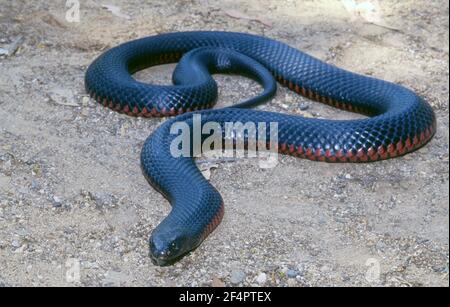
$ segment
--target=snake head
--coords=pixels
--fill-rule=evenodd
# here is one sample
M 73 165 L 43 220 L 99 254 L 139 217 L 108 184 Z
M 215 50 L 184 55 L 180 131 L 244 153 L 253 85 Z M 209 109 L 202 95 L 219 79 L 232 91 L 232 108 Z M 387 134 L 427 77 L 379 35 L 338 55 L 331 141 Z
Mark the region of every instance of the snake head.
M 149 243 L 150 253 L 150 257 L 155 265 L 161 266 L 165 266 L 170 265 L 177 261 L 192 250 L 198 245 L 191 239 L 192 237 L 186 235 L 182 232 L 177 229 L 168 229 L 165 231 L 157 228 L 153 233 L 150 238 Z

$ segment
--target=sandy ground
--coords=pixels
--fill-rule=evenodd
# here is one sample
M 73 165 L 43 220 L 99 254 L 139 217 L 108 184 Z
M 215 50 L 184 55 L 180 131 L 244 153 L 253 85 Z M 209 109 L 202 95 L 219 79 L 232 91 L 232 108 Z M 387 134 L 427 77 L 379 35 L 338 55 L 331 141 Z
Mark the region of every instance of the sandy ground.
M 340 1 L 312 0 L 214 1 L 210 0 L 154 1 L 80 1 L 80 23 L 67 23 L 65 1 L 12 1 L 0 0 L 0 47 L 6 47 L 20 35 L 25 39 L 15 55 L 0 57 L 0 286 L 132 285 L 137 286 L 183 285 L 378 286 L 448 286 L 449 238 L 449 132 L 448 99 L 449 91 L 448 40 L 448 1 L 381 1 L 381 21 L 376 25 L 362 13 L 358 16 L 345 9 Z M 276 38 L 331 63 L 358 72 L 404 84 L 426 97 L 435 109 L 438 119 L 437 135 L 428 146 L 403 158 L 363 165 L 317 163 L 283 156 L 276 168 L 262 170 L 253 159 L 220 164 L 212 172 L 211 181 L 221 192 L 226 204 L 226 214 L 222 224 L 199 249 L 174 266 L 166 268 L 153 267 L 148 257 L 147 239 L 150 232 L 169 211 L 169 204 L 147 184 L 140 171 L 139 156 L 144 139 L 161 124 L 159 119 L 135 119 L 109 111 L 86 97 L 83 84 L 84 72 L 91 61 L 108 48 L 131 39 L 164 32 L 196 29 L 240 31 Z M 356 116 L 305 100 L 280 87 L 277 97 L 260 109 L 330 118 L 352 118 Z M 251 81 L 238 76 L 216 76 L 220 86 L 220 107 L 254 96 L 260 89 Z M 138 74 L 139 79 L 160 84 L 169 83 L 173 64 L 149 69 Z M 121 16 L 102 8 L 101 3 L 121 7 Z M 308 106 L 307 110 L 299 112 L 299 105 Z

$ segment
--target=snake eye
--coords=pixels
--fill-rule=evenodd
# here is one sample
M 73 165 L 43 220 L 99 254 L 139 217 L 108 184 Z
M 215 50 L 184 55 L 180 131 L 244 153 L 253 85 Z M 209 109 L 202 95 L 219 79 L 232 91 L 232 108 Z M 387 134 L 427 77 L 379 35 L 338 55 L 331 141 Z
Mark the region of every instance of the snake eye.
M 173 241 L 170 245 L 170 251 L 175 252 L 176 252 L 180 249 L 181 243 L 180 245 L 177 241 Z

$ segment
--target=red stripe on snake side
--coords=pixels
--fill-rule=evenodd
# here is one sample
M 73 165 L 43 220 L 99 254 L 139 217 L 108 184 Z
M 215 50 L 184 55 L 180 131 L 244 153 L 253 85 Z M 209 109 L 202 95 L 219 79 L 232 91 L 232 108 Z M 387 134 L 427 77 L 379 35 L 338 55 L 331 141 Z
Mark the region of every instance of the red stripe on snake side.
M 201 236 L 201 241 L 203 241 L 209 234 L 213 232 L 216 227 L 220 224 L 223 218 L 224 214 L 224 204 L 222 203 L 218 211 L 214 217 L 206 227 L 203 232 Z

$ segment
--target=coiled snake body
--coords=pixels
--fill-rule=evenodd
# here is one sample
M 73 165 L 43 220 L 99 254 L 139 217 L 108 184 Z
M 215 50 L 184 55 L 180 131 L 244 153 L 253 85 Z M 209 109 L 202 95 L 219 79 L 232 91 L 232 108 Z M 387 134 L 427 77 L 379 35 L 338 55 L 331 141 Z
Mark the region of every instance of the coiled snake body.
M 169 147 L 177 135 L 171 134 L 171 127 L 176 122 L 183 122 L 192 127 L 194 114 L 201 114 L 201 125 L 214 121 L 223 127 L 226 122 L 278 123 L 278 152 L 318 161 L 335 162 L 368 162 L 397 157 L 421 147 L 431 139 L 435 132 L 435 115 L 430 105 L 412 91 L 396 84 L 352 73 L 325 63 L 287 45 L 267 38 L 247 34 L 224 32 L 184 32 L 158 35 L 129 42 L 108 50 L 93 62 L 86 72 L 85 85 L 90 95 L 99 102 L 115 110 L 136 116 L 177 116 L 163 123 L 146 141 L 141 154 L 141 163 L 144 174 L 150 183 L 168 199 L 172 206 L 172 212 L 153 230 L 150 240 L 150 255 L 154 263 L 160 265 L 170 264 L 196 248 L 221 221 L 224 210 L 223 200 L 218 192 L 202 175 L 191 156 L 174 157 Z M 368 118 L 353 120 L 310 119 L 298 116 L 244 109 L 267 100 L 276 92 L 276 80 L 303 96 L 343 109 L 366 114 Z M 210 74 L 218 72 L 242 73 L 255 79 L 263 85 L 265 91 L 259 96 L 229 108 L 199 111 L 212 107 L 217 97 L 217 86 Z M 144 84 L 134 79 L 131 74 L 139 70 L 154 65 L 180 61 L 173 75 L 174 85 L 164 86 Z

